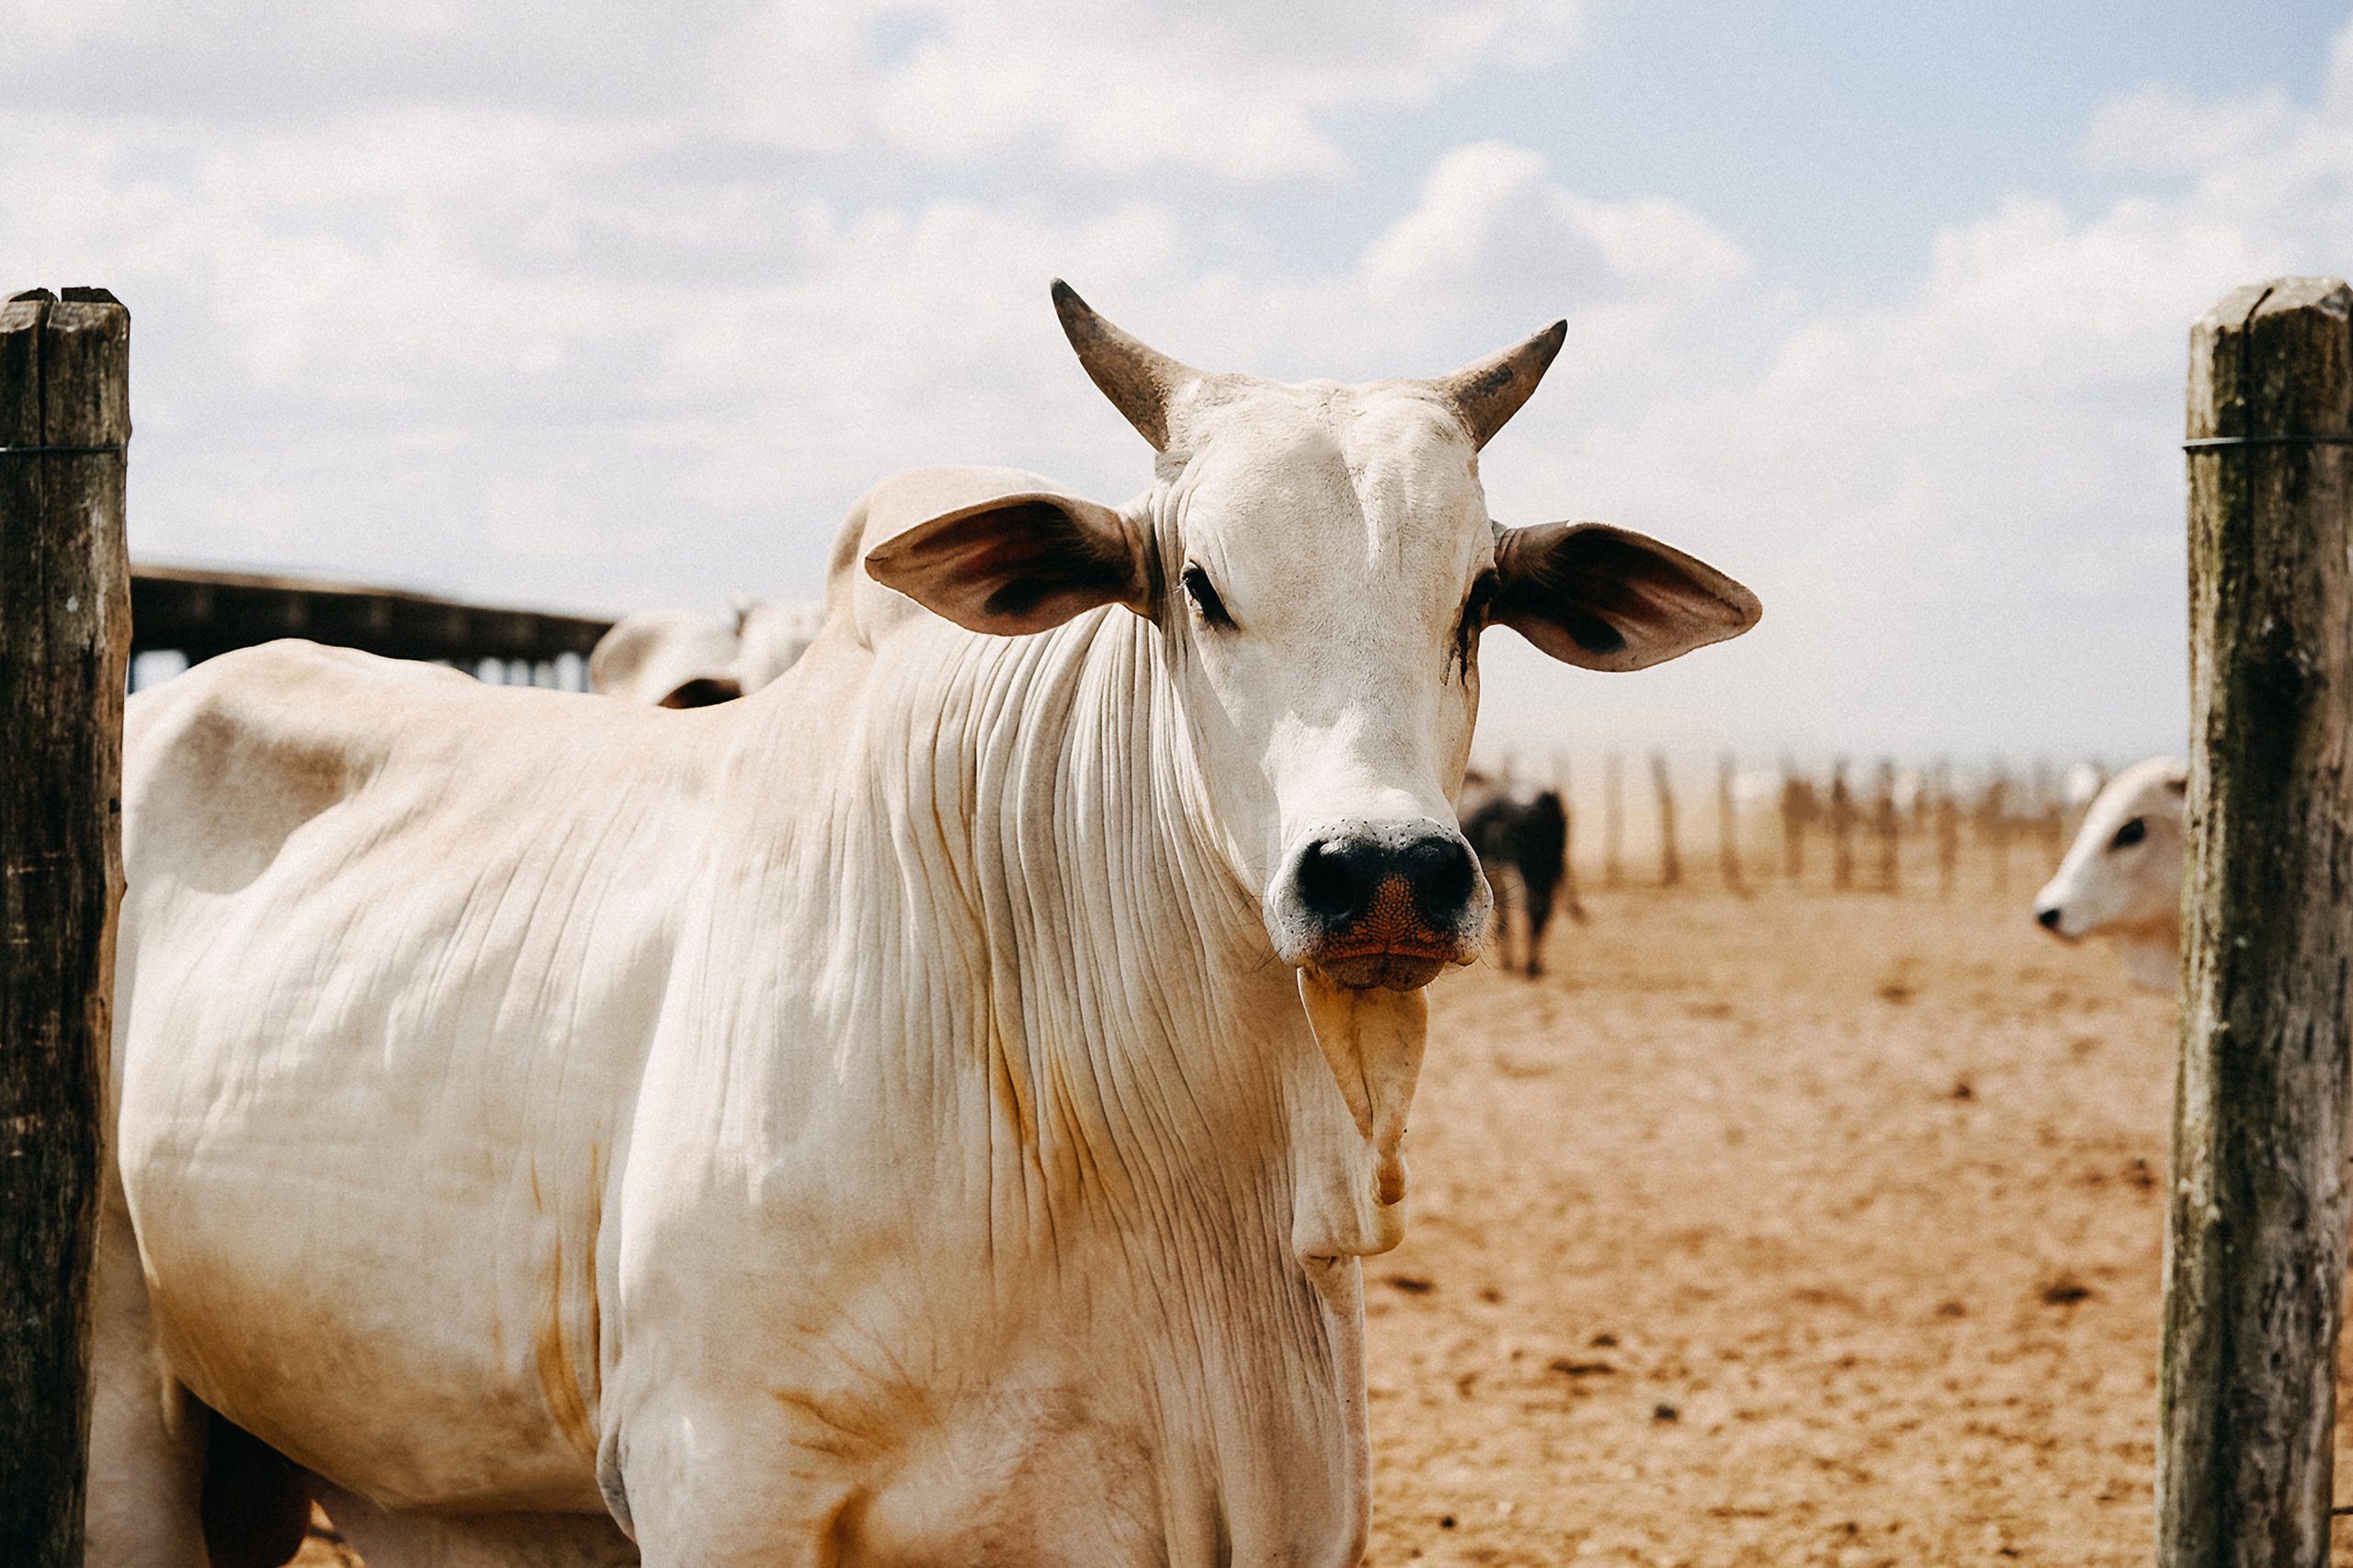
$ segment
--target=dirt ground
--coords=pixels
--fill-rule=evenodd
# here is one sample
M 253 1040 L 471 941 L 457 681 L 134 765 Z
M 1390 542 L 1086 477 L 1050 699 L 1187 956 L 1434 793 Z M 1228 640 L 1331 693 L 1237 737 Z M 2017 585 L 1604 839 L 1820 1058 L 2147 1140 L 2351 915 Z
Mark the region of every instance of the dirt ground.
M 2102 949 L 2065 949 L 2029 925 L 2022 886 L 2012 899 L 1639 892 L 1593 898 L 1590 924 L 1555 927 L 1553 974 L 1532 985 L 1485 969 L 1440 984 L 1410 1148 L 1417 1207 L 1405 1245 L 1367 1269 L 1378 1564 L 2120 1563 L 2145 1562 L 2150 1549 L 2154 1378 L 2174 1003 L 2128 988 Z
M 2064 949 L 2029 924 L 2023 875 L 2008 898 L 1639 892 L 1589 896 L 1590 923 L 1555 926 L 1552 974 L 1533 984 L 1483 967 L 1439 983 L 1411 1143 L 1415 1214 L 1405 1245 L 1366 1269 L 1376 1517 L 1369 1562 L 1377 1564 L 2124 1564 L 2146 1561 L 2173 1000 L 2129 989 L 2102 948 Z M 303 1561 L 323 1567 L 337 1555 L 315 1540 Z

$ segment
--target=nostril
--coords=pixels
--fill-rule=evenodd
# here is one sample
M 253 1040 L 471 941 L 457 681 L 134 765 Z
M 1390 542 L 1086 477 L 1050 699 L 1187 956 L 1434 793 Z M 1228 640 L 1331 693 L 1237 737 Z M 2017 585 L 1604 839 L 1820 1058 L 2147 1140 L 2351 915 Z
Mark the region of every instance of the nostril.
M 1447 836 L 1428 838 L 1413 846 L 1408 855 L 1408 874 L 1421 915 L 1435 926 L 1452 926 L 1472 897 L 1477 865 L 1467 845 L 1459 838 Z
M 2058 929 L 2062 917 L 2062 911 L 2059 906 L 2053 905 L 2039 910 L 2036 917 L 2040 925 L 2046 929 L 2054 931 Z
M 1358 866 L 1344 846 L 1329 839 L 1312 844 L 1302 856 L 1297 873 L 1297 892 L 1307 912 L 1327 926 L 1341 926 L 1361 912 L 1363 883 Z

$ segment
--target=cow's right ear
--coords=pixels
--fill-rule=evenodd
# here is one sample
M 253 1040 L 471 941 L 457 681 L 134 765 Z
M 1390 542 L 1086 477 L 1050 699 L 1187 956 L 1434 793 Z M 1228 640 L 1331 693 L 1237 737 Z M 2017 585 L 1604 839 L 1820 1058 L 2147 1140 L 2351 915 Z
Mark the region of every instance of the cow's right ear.
M 1620 672 L 1644 668 L 1750 630 L 1762 615 L 1757 599 L 1745 587 L 1702 562 L 1639 533 L 1583 521 L 1498 530 L 1495 585 L 1489 619 L 1510 626 L 1554 658 L 1586 668 Z
M 1139 531 L 1113 509 L 1077 497 L 1040 492 L 1002 496 L 926 520 L 872 549 L 864 559 L 868 575 L 961 626 L 983 633 L 1016 635 L 1050 630 L 1089 609 L 1117 603 L 1145 616 L 1153 609 L 1145 549 Z

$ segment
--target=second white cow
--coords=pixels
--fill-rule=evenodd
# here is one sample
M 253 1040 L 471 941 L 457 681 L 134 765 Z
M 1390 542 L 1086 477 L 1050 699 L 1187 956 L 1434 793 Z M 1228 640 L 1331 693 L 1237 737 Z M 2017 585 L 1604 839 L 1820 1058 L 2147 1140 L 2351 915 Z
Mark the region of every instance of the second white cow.
M 732 621 L 687 610 L 643 611 L 623 618 L 600 638 L 589 658 L 590 683 L 595 691 L 642 704 L 671 708 L 701 707 L 735 699 L 765 687 L 790 668 L 814 642 L 824 619 L 823 605 L 758 602 L 742 605 Z
M 2129 979 L 2151 988 L 2172 989 L 2177 983 L 2187 767 L 2178 757 L 2146 758 L 2119 774 L 2095 798 L 2062 865 L 2035 898 L 2035 918 L 2044 927 L 2066 941 L 2098 937 L 2113 941 Z

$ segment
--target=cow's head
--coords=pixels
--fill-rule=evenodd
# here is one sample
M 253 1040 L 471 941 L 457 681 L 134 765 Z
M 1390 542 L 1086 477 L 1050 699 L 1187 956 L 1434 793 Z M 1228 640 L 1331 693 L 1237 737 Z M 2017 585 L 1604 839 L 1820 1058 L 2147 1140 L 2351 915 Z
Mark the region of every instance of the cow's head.
M 1053 300 L 1082 365 L 1159 455 L 1156 485 L 1120 510 L 1063 495 L 1030 495 L 933 519 L 871 552 L 869 572 L 960 624 L 989 633 L 1038 632 L 1097 607 L 1118 605 L 1156 622 L 1181 685 L 1205 789 L 1279 957 L 1351 988 L 1415 989 L 1476 953 L 1489 906 L 1488 891 L 1449 805 L 1465 765 L 1476 710 L 1480 633 L 1502 623 L 1563 662 L 1600 670 L 1636 670 L 1745 631 L 1760 615 L 1755 597 L 1714 569 L 1643 536 L 1590 522 L 1504 528 L 1489 520 L 1476 452 L 1528 399 L 1564 338 L 1563 323 L 1469 369 L 1438 380 L 1292 385 L 1191 369 L 1119 331 L 1058 281 Z
M 2165 988 L 2175 984 L 2185 842 L 2186 767 L 2178 758 L 2151 758 L 2119 773 L 2094 800 L 2063 863 L 2035 898 L 2037 923 L 2065 940 L 2104 936 L 2119 943 L 2130 976 L 2141 983 Z
M 1505 528 L 1489 519 L 1476 454 L 1532 392 L 1566 334 L 1563 323 L 1488 360 L 1438 380 L 1290 385 L 1193 369 L 1129 337 L 1057 282 L 1052 292 L 1063 327 L 1090 377 L 1159 454 L 1155 485 L 1122 509 L 1049 492 L 1003 497 L 930 519 L 869 552 L 869 574 L 968 629 L 1007 635 L 1040 631 L 1106 605 L 1121 607 L 1154 624 L 1190 742 L 1184 754 L 1236 874 L 1256 897 L 1276 956 L 1298 970 L 1303 1004 L 1363 1142 L 1352 1173 L 1304 1182 L 1294 1241 L 1304 1256 L 1381 1250 L 1402 1233 L 1403 1126 L 1421 1054 L 1422 985 L 1477 954 L 1492 900 L 1449 803 L 1465 767 L 1477 705 L 1479 638 L 1490 625 L 1506 625 L 1560 660 L 1597 670 L 1635 670 L 1745 631 L 1760 615 L 1749 591 L 1703 563 L 1641 535 L 1588 522 Z

